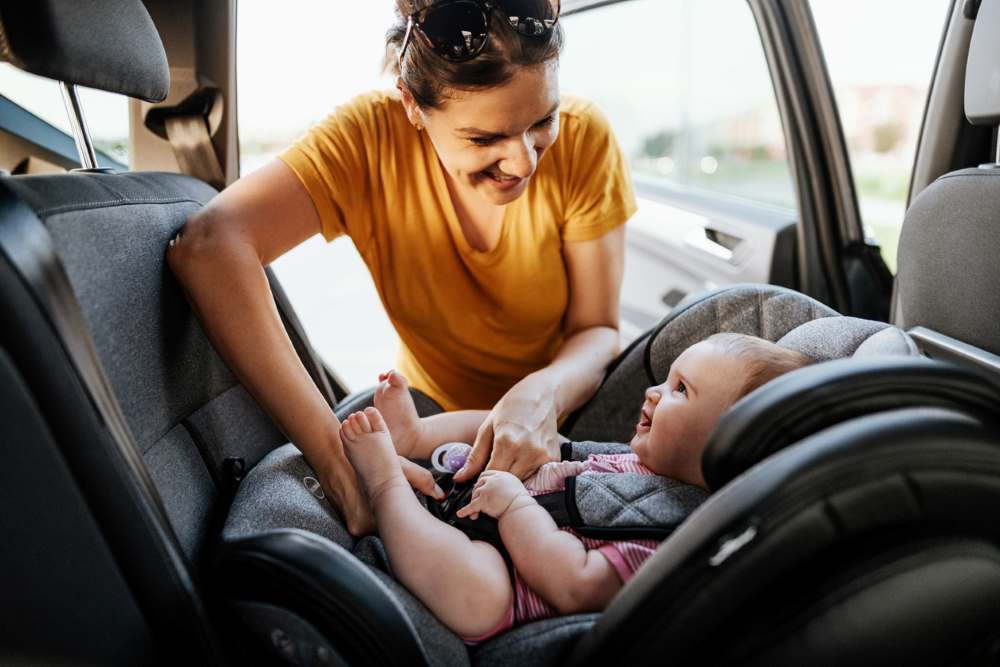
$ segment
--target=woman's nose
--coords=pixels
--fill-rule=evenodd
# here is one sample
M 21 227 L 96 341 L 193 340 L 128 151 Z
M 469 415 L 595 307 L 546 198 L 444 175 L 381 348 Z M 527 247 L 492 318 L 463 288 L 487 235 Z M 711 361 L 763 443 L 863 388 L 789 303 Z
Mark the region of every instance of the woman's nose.
M 532 175 L 536 167 L 538 154 L 533 139 L 530 135 L 523 135 L 519 140 L 512 142 L 508 153 L 498 166 L 506 174 L 526 179 Z

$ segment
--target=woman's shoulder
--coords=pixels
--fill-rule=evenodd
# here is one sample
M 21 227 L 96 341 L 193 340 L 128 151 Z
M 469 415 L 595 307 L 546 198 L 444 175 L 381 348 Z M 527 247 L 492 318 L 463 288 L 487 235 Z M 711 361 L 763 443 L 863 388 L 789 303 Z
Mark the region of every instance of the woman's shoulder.
M 610 127 L 607 118 L 596 103 L 586 98 L 570 93 L 565 93 L 560 96 L 560 122 L 563 129 L 571 131 L 582 131 L 595 130 L 607 131 Z
M 345 118 L 361 123 L 395 121 L 401 119 L 405 121 L 405 111 L 398 93 L 394 88 L 385 90 L 371 90 L 360 93 L 338 106 L 328 119 Z

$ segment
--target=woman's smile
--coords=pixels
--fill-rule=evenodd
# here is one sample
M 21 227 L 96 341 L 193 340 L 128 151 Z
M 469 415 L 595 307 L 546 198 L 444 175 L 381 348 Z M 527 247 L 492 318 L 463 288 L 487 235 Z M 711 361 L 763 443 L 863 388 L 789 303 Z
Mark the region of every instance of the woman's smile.
M 529 179 L 515 176 L 510 176 L 493 169 L 487 169 L 476 174 L 478 180 L 489 183 L 494 187 L 503 191 L 508 191 L 520 185 Z

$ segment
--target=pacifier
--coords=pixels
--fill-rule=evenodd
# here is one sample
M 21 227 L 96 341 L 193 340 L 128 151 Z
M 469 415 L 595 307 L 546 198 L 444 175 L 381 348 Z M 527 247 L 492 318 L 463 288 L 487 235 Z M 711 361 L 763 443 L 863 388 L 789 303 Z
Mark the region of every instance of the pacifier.
M 469 444 L 458 442 L 449 442 L 441 445 L 435 449 L 430 458 L 430 462 L 433 468 L 439 472 L 449 474 L 454 474 L 463 467 L 473 449 Z

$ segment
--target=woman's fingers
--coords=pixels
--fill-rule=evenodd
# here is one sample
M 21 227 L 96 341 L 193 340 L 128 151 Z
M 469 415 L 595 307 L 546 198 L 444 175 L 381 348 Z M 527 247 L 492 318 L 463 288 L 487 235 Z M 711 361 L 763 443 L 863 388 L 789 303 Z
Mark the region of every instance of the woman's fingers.
M 454 476 L 455 482 L 462 482 L 470 479 L 482 471 L 490 455 L 493 445 L 493 434 L 492 423 L 487 419 L 479 430 L 472 450 L 465 464 Z
M 400 456 L 399 459 L 403 473 L 411 487 L 425 495 L 430 496 L 439 501 L 444 499 L 445 494 L 439 485 L 437 485 L 431 472 L 419 465 L 405 458 Z

